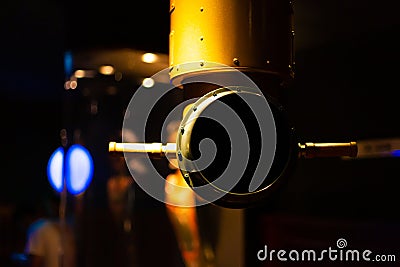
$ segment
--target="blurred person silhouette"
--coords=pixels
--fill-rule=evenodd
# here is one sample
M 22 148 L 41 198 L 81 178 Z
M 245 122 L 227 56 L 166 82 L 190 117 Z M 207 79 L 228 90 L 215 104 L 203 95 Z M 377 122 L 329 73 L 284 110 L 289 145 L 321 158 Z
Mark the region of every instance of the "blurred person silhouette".
M 107 181 L 107 190 L 108 204 L 111 212 L 114 218 L 118 222 L 122 222 L 128 227 L 127 225 L 130 224 L 131 215 L 133 207 L 132 206 L 134 201 L 133 178 L 129 174 L 126 165 L 124 157 L 120 155 L 116 154 L 110 154 L 109 157 L 111 169 L 111 174 Z
M 113 244 L 109 251 L 110 254 L 113 259 L 113 266 L 137 266 L 138 264 L 136 242 L 135 243 L 136 234 L 133 228 L 134 224 L 135 194 L 134 182 L 133 178 L 130 174 L 124 156 L 119 153 L 109 153 L 108 159 L 109 159 L 110 174 L 107 180 L 107 193 L 108 211 L 110 214 L 109 223 L 111 223 L 107 229 L 104 229 L 113 240 Z M 118 140 L 122 138 L 122 131 L 117 131 L 111 135 L 110 140 Z
M 24 252 L 27 257 L 27 267 L 76 267 L 75 235 L 72 222 L 72 217 L 66 218 L 63 215 L 61 218 L 61 211 L 66 212 L 62 205 L 67 204 L 61 200 L 61 194 L 54 192 L 52 192 L 40 198 L 36 206 L 35 218 L 28 228 L 27 233 L 27 237 L 25 245 Z
M 218 232 L 220 212 L 219 207 L 209 204 L 196 207 L 197 201 L 202 201 L 200 197 L 189 187 L 184 179 L 180 170 L 176 159 L 169 159 L 169 168 L 174 171 L 166 177 L 165 189 L 166 209 L 174 230 L 185 266 L 190 267 L 215 267 L 215 252 L 218 239 Z M 173 121 L 167 126 L 168 138 L 168 143 L 175 143 L 179 127 L 179 122 Z

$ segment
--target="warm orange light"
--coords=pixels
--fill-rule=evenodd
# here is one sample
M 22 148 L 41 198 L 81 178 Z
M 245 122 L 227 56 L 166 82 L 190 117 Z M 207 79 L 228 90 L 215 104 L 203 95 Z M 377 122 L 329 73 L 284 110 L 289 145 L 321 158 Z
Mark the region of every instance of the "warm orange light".
M 85 77 L 85 71 L 83 70 L 76 70 L 74 74 L 75 77 L 77 78 L 81 78 Z
M 67 90 L 72 89 L 76 89 L 77 87 L 77 81 L 75 80 L 69 80 L 64 83 L 64 88 Z
M 76 70 L 73 77 L 78 78 L 93 78 L 95 75 L 95 71 L 91 70 Z
M 104 75 L 109 75 L 114 74 L 115 71 L 113 66 L 109 65 L 104 65 L 99 68 L 99 72 Z
M 166 199 L 172 206 L 178 206 L 184 209 L 176 209 L 175 212 L 183 211 L 181 212 L 186 213 L 189 207 L 193 207 L 196 205 L 195 200 L 196 196 L 193 190 L 189 187 L 180 173 L 179 170 L 174 173 L 167 176 L 165 187 Z
M 70 88 L 72 89 L 76 89 L 77 87 L 77 81 L 71 81 L 70 84 Z
M 146 53 L 142 55 L 142 61 L 146 63 L 153 63 L 157 61 L 157 55 L 153 53 Z

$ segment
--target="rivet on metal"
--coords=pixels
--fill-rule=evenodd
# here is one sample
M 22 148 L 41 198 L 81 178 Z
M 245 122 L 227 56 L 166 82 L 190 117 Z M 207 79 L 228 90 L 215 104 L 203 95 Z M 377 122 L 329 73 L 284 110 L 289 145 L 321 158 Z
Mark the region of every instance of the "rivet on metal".
M 175 9 L 176 8 L 175 5 L 171 5 L 170 12 L 171 14 Z

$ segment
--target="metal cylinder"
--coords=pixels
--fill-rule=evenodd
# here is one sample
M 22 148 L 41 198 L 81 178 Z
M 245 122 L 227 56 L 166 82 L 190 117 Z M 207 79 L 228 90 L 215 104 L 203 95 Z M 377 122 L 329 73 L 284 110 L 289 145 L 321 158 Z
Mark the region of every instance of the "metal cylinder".
M 358 147 L 356 142 L 351 142 L 347 143 L 311 143 L 299 144 L 299 158 L 311 158 L 332 157 L 356 157 L 358 152 Z
M 264 0 L 260 1 L 226 0 L 170 0 L 170 13 L 171 25 L 169 52 L 170 75 L 171 81 L 192 74 L 197 75 L 206 71 L 221 71 L 224 65 L 237 68 L 245 72 L 259 72 L 277 75 L 285 79 L 291 79 L 294 74 L 294 42 L 293 11 L 292 2 L 284 0 Z

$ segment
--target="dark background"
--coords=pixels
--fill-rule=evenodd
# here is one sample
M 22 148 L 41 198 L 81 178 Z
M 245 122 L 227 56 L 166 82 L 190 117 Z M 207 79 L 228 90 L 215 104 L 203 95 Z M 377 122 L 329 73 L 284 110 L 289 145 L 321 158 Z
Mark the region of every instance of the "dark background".
M 3 2 L 0 11 L 0 92 L 2 152 L 0 198 L 2 220 L 1 231 L 0 251 L 4 259 L 14 247 L 6 243 L 13 239 L 7 221 L 17 204 L 29 202 L 33 195 L 47 190 L 46 167 L 49 156 L 60 144 L 59 131 L 66 125 L 64 87 L 65 76 L 63 59 L 65 50 L 76 51 L 97 48 L 134 48 L 168 54 L 169 14 L 169 1 L 150 0 L 138 2 L 113 1 L 109 3 L 71 1 L 67 2 L 14 0 Z M 371 138 L 399 137 L 398 108 L 399 34 L 398 1 L 390 0 L 377 2 L 300 0 L 295 3 L 296 59 L 296 78 L 288 96 L 288 112 L 300 138 L 305 141 L 323 142 L 350 141 Z M 266 243 L 272 247 L 305 248 L 334 246 L 337 239 L 343 236 L 353 248 L 364 248 L 388 254 L 398 254 L 398 244 L 400 240 L 399 213 L 399 158 L 382 158 L 350 161 L 330 159 L 303 160 L 299 161 L 286 189 L 264 209 L 250 211 L 248 226 L 255 231 L 249 231 L 249 266 L 256 266 L 254 253 Z

